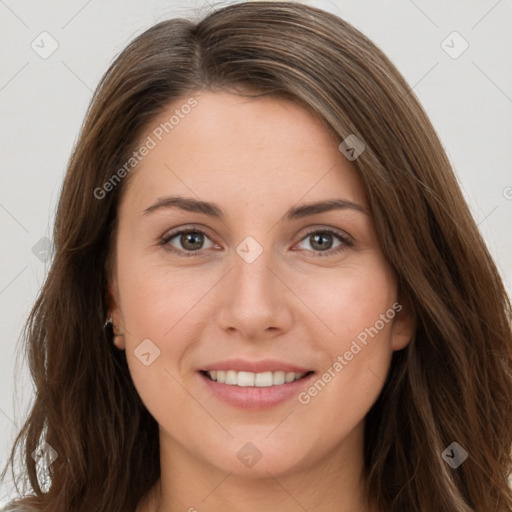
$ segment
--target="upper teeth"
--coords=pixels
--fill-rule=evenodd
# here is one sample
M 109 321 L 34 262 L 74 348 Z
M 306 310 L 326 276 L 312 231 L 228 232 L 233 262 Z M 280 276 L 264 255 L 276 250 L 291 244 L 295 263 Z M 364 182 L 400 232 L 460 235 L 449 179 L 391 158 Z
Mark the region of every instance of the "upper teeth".
M 206 372 L 212 380 L 216 380 L 217 382 L 229 385 L 235 385 L 243 387 L 267 387 L 275 385 L 280 385 L 292 382 L 301 378 L 305 374 L 291 372 L 277 371 L 273 372 L 269 371 L 260 373 L 255 373 L 243 371 L 238 372 L 233 370 L 224 371 L 216 370 Z

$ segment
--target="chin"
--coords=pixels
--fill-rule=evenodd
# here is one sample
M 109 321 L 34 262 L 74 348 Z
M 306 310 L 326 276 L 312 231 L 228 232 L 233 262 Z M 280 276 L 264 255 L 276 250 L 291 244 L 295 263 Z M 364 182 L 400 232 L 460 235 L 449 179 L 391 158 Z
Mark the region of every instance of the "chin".
M 265 434 L 260 436 L 241 436 L 230 441 L 228 446 L 219 453 L 219 444 L 216 445 L 216 453 L 209 452 L 209 462 L 223 472 L 246 478 L 267 478 L 271 475 L 275 477 L 287 475 L 304 468 L 304 461 L 310 460 L 305 451 L 297 452 L 297 445 L 287 444 L 285 439 L 276 438 L 271 441 L 265 438 L 269 432 L 267 428 Z

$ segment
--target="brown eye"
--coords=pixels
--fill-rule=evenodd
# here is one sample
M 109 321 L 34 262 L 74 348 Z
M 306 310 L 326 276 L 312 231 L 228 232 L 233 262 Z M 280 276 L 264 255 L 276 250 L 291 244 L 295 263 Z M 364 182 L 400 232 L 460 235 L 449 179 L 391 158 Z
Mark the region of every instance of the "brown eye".
M 353 245 L 353 242 L 346 236 L 332 230 L 327 229 L 325 230 L 319 230 L 317 229 L 308 233 L 301 241 L 310 240 L 309 244 L 311 248 L 306 250 L 313 252 L 315 256 L 329 256 L 340 253 L 347 248 Z M 334 239 L 337 239 L 340 243 L 332 250 Z
M 321 251 L 330 249 L 333 244 L 333 235 L 325 233 L 317 233 L 310 236 L 310 245 L 315 249 L 321 250 Z
M 200 249 L 204 242 L 203 235 L 199 233 L 195 232 L 190 232 L 181 234 L 179 240 L 182 246 L 185 250 L 190 251 Z
M 176 231 L 167 235 L 162 239 L 160 244 L 170 251 L 179 254 L 186 256 L 198 255 L 202 254 L 201 249 L 206 248 L 204 247 L 205 239 L 210 239 L 204 232 L 198 229 L 186 229 L 184 230 Z M 171 243 L 175 238 L 177 242 Z M 178 244 L 177 248 L 174 244 Z

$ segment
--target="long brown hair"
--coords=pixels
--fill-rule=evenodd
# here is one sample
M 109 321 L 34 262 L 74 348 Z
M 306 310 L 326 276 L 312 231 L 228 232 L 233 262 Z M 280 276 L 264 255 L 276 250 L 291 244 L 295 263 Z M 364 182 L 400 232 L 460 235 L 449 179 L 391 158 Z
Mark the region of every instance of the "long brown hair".
M 359 31 L 335 15 L 294 2 L 244 2 L 217 9 L 198 21 L 173 19 L 156 24 L 132 41 L 109 68 L 95 92 L 68 167 L 59 202 L 54 231 L 55 255 L 47 278 L 24 329 L 29 367 L 37 391 L 31 411 L 15 442 L 7 465 L 13 466 L 19 448 L 33 497 L 20 500 L 43 512 L 130 512 L 160 477 L 158 425 L 143 405 L 133 384 L 124 354 L 113 346 L 111 329 L 103 327 L 108 309 L 107 286 L 119 201 L 131 173 L 99 199 L 97 191 L 129 160 L 145 128 L 171 102 L 203 90 L 262 94 L 291 99 L 316 113 L 341 141 L 353 133 L 365 143 L 365 150 L 354 162 L 368 196 L 381 246 L 416 317 L 416 333 L 406 349 L 395 352 L 382 393 L 366 417 L 364 456 L 368 499 L 382 511 L 511 512 L 512 494 L 508 479 L 512 471 L 512 315 L 510 302 L 498 273 L 467 206 L 436 133 L 407 83 L 385 55 Z M 43 439 L 59 454 L 50 467 L 51 485 L 42 490 L 32 453 Z M 455 441 L 469 456 L 458 468 L 451 467 L 441 453 Z

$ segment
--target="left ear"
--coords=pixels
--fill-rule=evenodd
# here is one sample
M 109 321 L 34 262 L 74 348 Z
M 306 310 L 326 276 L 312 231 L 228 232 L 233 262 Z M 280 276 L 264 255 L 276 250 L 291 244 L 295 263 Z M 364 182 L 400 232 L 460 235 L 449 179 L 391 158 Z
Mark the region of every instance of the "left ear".
M 411 340 L 414 334 L 416 326 L 416 318 L 413 309 L 409 300 L 404 297 L 400 297 L 398 301 L 392 306 L 396 313 L 396 314 L 393 320 L 392 329 L 392 345 L 393 351 L 401 350 L 407 346 Z

